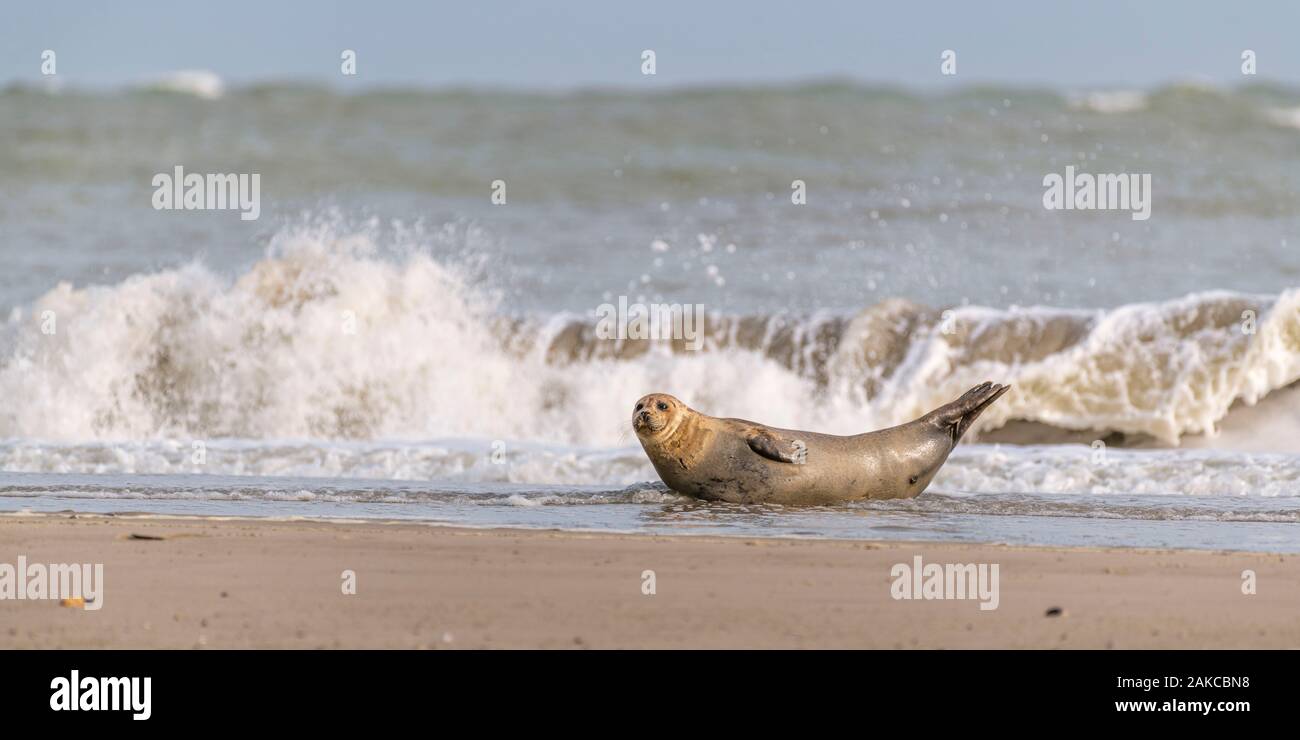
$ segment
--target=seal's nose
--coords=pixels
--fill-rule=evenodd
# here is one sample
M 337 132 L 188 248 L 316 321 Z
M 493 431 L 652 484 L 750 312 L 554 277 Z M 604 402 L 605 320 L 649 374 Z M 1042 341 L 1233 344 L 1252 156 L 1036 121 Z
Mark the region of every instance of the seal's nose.
M 641 410 L 638 415 L 638 419 L 642 422 L 648 422 L 650 419 L 650 414 L 648 410 Z

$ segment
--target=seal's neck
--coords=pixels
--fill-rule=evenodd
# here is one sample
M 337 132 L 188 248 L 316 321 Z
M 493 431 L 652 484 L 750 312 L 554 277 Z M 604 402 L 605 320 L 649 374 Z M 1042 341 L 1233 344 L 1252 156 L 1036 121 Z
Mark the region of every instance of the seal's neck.
M 677 415 L 674 426 L 665 430 L 660 437 L 659 446 L 661 450 L 665 455 L 678 461 L 683 464 L 687 464 L 697 451 L 698 445 L 697 433 L 700 422 L 699 415 L 691 410 Z

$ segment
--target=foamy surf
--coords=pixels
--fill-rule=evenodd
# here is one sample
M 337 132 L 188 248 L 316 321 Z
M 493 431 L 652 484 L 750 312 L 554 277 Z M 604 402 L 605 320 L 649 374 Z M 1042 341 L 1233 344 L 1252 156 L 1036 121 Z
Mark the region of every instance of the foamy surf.
M 1110 91 L 1095 91 L 1084 94 L 1078 94 L 1071 96 L 1069 103 L 1072 108 L 1106 114 L 1119 113 L 1128 113 L 1145 109 L 1148 104 L 1148 97 L 1145 92 L 1136 90 L 1112 90 Z
M 1288 108 L 1274 108 L 1265 110 L 1265 117 L 1276 125 L 1287 128 L 1300 129 L 1300 107 L 1292 107 Z
M 1086 448 L 960 448 L 927 494 L 910 500 L 865 502 L 825 507 L 791 507 L 700 502 L 668 491 L 659 483 L 564 485 L 328 478 L 257 477 L 252 475 L 5 473 L 0 481 L 0 512 L 75 512 L 113 515 L 251 517 L 410 521 L 472 527 L 511 527 L 672 534 L 963 541 L 1078 546 L 1177 547 L 1300 552 L 1293 530 L 1300 521 L 1300 498 L 1295 487 L 1300 469 L 1294 457 L 1232 455 L 1179 452 L 1122 452 L 1099 468 Z
M 579 489 L 638 486 L 658 479 L 639 447 L 588 449 L 511 443 L 498 456 L 494 444 L 467 440 L 434 440 L 418 443 L 386 443 L 213 440 L 205 443 L 202 463 L 196 465 L 192 443 L 171 441 L 65 444 L 24 441 L 0 442 L 0 471 L 31 476 L 155 476 L 187 480 L 181 488 L 206 487 L 217 477 L 314 481 L 308 490 L 355 486 L 348 481 L 365 481 L 376 489 L 399 491 L 427 480 L 491 491 L 493 486 L 546 486 Z M 931 485 L 932 492 L 951 494 L 988 494 L 1218 496 L 1253 498 L 1300 497 L 1300 455 L 1207 450 L 1125 450 L 1086 445 L 965 445 L 959 446 Z M 565 503 L 590 503 L 588 492 L 576 491 L 554 500 Z
M 1210 440 L 1234 406 L 1251 406 L 1300 378 L 1300 290 L 1265 296 L 1218 291 L 1110 309 L 935 307 L 888 299 L 852 315 L 708 315 L 701 350 L 691 352 L 679 341 L 613 341 L 596 337 L 593 316 L 521 316 L 507 313 L 456 266 L 417 250 L 399 258 L 382 257 L 364 236 L 317 230 L 286 231 L 275 240 L 267 257 L 231 280 L 197 264 L 130 277 L 115 285 L 76 287 L 63 283 L 7 319 L 0 342 L 0 438 L 40 439 L 60 443 L 173 440 L 421 440 L 454 438 L 609 449 L 628 443 L 627 404 L 649 390 L 668 391 L 707 413 L 755 418 L 777 426 L 854 433 L 911 420 L 988 377 L 1013 384 L 1013 391 L 980 419 L 977 435 L 1017 421 L 1089 434 L 1112 445 L 1149 441 L 1173 447 L 1187 434 Z M 1295 423 L 1294 409 L 1282 408 L 1270 424 Z M 1276 450 L 1287 441 L 1273 434 L 1256 448 Z
M 225 91 L 225 84 L 217 74 L 207 70 L 178 70 L 147 81 L 139 85 L 138 89 L 146 91 L 171 93 L 191 96 L 207 100 L 214 100 L 222 97 Z

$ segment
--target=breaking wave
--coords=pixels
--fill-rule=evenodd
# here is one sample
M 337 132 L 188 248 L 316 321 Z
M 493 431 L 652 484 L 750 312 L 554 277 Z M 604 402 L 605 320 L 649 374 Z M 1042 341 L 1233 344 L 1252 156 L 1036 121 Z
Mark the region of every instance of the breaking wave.
M 179 70 L 145 82 L 137 88 L 143 91 L 172 93 L 191 96 L 207 100 L 214 100 L 222 97 L 225 91 L 225 85 L 221 78 L 213 72 L 205 70 Z
M 116 285 L 80 287 L 60 283 L 27 309 L 15 310 L 0 330 L 0 437 L 70 442 L 176 439 L 419 440 L 461 438 L 609 448 L 630 443 L 626 421 L 632 401 L 649 391 L 666 391 L 711 414 L 754 418 L 776 425 L 849 434 L 909 420 L 986 379 L 1013 383 L 1013 391 L 981 417 L 977 434 L 1006 441 L 1043 442 L 1065 430 L 1117 444 L 1177 445 L 1186 435 L 1212 435 L 1234 406 L 1251 406 L 1300 378 L 1300 289 L 1267 296 L 1220 291 L 1110 309 L 930 307 L 895 298 L 868 306 L 855 315 L 708 315 L 702 349 L 690 352 L 682 341 L 613 341 L 596 338 L 593 315 L 511 316 L 457 266 L 418 252 L 400 258 L 380 257 L 366 238 L 302 228 L 276 236 L 266 258 L 231 280 L 198 264 L 134 276 Z M 1272 417 L 1300 427 L 1296 412 L 1282 407 Z

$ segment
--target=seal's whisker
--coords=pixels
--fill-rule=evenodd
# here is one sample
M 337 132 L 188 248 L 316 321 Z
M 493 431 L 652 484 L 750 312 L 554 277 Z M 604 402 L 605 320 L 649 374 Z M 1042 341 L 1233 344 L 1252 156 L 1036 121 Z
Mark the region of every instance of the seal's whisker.
M 619 445 L 629 444 L 632 436 L 632 433 L 627 424 L 623 422 L 620 422 L 617 427 L 616 433 L 617 439 Z

